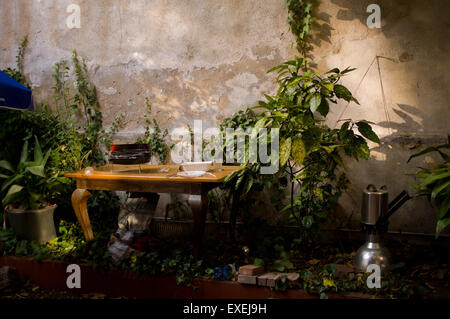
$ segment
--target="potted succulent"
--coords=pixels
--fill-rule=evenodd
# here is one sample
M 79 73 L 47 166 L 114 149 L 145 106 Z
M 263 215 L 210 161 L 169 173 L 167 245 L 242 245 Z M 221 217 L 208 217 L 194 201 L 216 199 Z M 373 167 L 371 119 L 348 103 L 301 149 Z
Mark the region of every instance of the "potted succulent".
M 3 180 L 0 191 L 3 196 L 2 203 L 10 225 L 18 238 L 39 241 L 48 241 L 54 239 L 56 235 L 53 217 L 56 206 L 49 203 L 53 188 L 58 185 L 56 178 L 46 176 L 45 167 L 52 150 L 48 150 L 44 155 L 38 140 L 35 136 L 34 157 L 33 161 L 28 161 L 28 140 L 24 143 L 19 161 L 16 168 L 9 162 L 5 160 L 0 161 L 0 167 L 5 174 L 0 174 L 0 180 Z

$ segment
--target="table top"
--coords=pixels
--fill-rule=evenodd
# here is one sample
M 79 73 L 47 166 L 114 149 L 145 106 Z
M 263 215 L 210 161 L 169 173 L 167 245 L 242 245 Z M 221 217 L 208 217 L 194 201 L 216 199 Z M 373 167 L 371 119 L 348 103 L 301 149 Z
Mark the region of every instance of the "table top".
M 204 175 L 197 177 L 185 177 L 176 175 L 179 169 L 180 165 L 173 164 L 163 165 L 138 164 L 134 165 L 106 164 L 108 165 L 96 167 L 89 173 L 84 169 L 78 171 L 65 173 L 66 177 L 79 179 L 92 180 L 118 180 L 141 181 L 174 182 L 220 183 L 232 172 L 240 169 L 240 166 L 223 166 L 221 171 L 211 171 Z

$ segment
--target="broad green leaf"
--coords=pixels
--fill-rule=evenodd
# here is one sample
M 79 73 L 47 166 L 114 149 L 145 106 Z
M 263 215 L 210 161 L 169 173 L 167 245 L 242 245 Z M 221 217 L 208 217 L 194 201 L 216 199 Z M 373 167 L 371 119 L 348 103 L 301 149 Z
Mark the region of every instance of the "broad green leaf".
M 286 65 L 290 65 L 295 66 L 297 65 L 297 61 L 293 60 L 290 60 L 283 63 Z
M 288 68 L 288 66 L 284 64 L 280 65 L 279 65 L 272 68 L 267 71 L 267 73 L 270 73 L 276 70 L 283 70 L 287 68 Z
M 337 68 L 333 68 L 333 69 L 325 73 L 325 74 L 334 73 L 340 73 L 340 70 Z
M 314 93 L 310 99 L 309 101 L 309 105 L 311 112 L 315 112 L 319 106 L 321 102 L 322 98 L 320 94 L 321 93 Z
M 270 96 L 271 95 L 266 94 L 264 94 L 264 95 L 268 102 L 270 102 L 271 103 L 276 101 Z
M 253 129 L 251 134 L 251 138 L 253 138 L 257 136 L 259 132 L 264 126 L 265 123 L 267 119 L 268 118 L 264 117 L 257 121 Z
M 281 213 L 290 209 L 291 208 L 291 204 L 286 205 L 283 209 L 280 210 L 280 214 Z
M 348 67 L 340 73 L 345 74 L 347 74 L 345 73 L 351 72 L 355 70 L 356 70 L 356 68 L 352 68 Z
M 241 185 L 244 180 L 246 176 L 246 174 L 242 174 L 244 175 L 239 176 L 236 183 L 235 188 L 235 190 L 239 190 L 240 185 Z
M 450 180 L 447 181 L 442 183 L 434 187 L 431 194 L 431 198 L 436 198 L 436 197 L 441 191 L 450 186 Z
M 442 179 L 446 178 L 450 176 L 450 172 L 443 172 L 445 173 L 435 174 L 429 175 L 428 177 L 424 179 L 422 183 L 418 184 L 422 187 L 424 187 L 440 179 Z
M 304 159 L 306 155 L 306 151 L 304 143 L 302 139 L 298 137 L 293 139 L 291 149 L 291 154 L 293 158 L 298 165 L 302 165 Z
M 360 143 L 358 147 L 359 152 L 358 152 L 361 157 L 367 159 L 370 157 L 370 150 L 367 144 L 365 143 Z
M 1 190 L 2 192 L 5 191 L 8 187 L 22 178 L 23 178 L 23 175 L 21 174 L 17 175 L 16 175 L 10 179 L 6 181 L 2 184 Z
M 33 174 L 37 176 L 44 177 L 45 177 L 44 170 L 44 166 L 33 166 L 31 167 L 27 167 L 26 170 Z
M 438 151 L 438 152 L 445 161 L 445 162 L 449 163 L 450 161 L 450 155 L 448 155 L 445 153 L 439 150 Z
M 6 179 L 10 177 L 11 176 L 3 175 L 5 174 L 0 174 L 0 179 Z
M 322 98 L 321 102 L 317 110 L 322 116 L 326 117 L 329 112 L 329 105 L 328 101 L 324 98 Z
M 435 236 L 437 239 L 442 230 L 446 228 L 450 223 L 450 218 L 446 218 L 437 221 L 436 232 Z
M 28 139 L 24 144 L 22 150 L 20 158 L 20 163 L 24 164 L 27 160 L 28 154 Z
M 365 137 L 370 140 L 379 144 L 380 144 L 380 142 L 379 138 L 373 130 L 369 124 L 363 121 L 359 121 L 361 122 L 357 122 L 356 124 L 360 133 Z
M 281 167 L 285 165 L 287 162 L 291 153 L 291 149 L 292 141 L 291 137 L 287 137 L 289 138 L 282 138 L 282 140 L 280 142 L 280 148 L 279 159 L 280 165 Z
M 280 117 L 284 119 L 288 117 L 289 115 L 289 113 L 285 112 L 275 111 L 272 116 L 275 117 Z
M 438 221 L 439 219 L 443 219 L 449 211 L 450 209 L 450 196 L 449 196 L 445 198 L 444 201 L 439 204 L 439 212 L 437 217 Z
M 51 153 L 51 149 L 49 149 L 46 153 L 42 161 L 41 165 L 42 165 L 44 168 L 48 160 Z
M 19 185 L 12 185 L 9 189 L 7 193 L 2 202 L 3 206 L 5 206 L 5 207 L 10 204 L 14 197 L 16 195 L 20 192 L 22 191 L 23 187 Z
M 429 147 L 421 151 L 410 156 L 407 162 L 410 162 L 410 160 L 416 157 L 432 152 L 439 152 L 439 149 L 442 148 L 447 148 L 446 145 L 440 145 L 442 146 L 434 147 Z
M 287 85 L 290 88 L 295 88 L 297 85 L 302 79 L 300 78 L 296 78 Z
M 34 136 L 35 140 L 34 155 L 34 161 L 38 163 L 41 163 L 42 159 L 43 159 L 43 155 L 41 147 L 39 142 L 36 136 Z
M 243 195 L 247 194 L 250 190 L 253 185 L 253 178 L 250 174 L 247 179 L 244 187 L 244 190 Z
M 227 183 L 235 177 L 241 170 L 235 170 L 227 176 L 224 180 L 224 183 Z
M 353 101 L 359 104 L 359 102 L 353 97 L 351 93 L 345 86 L 338 84 L 337 83 L 334 87 L 334 91 L 337 97 L 345 100 L 348 102 Z
M 1 162 L 0 160 L 0 167 L 12 172 L 14 171 L 14 169 L 11 164 L 7 161 L 6 160 L 2 160 Z
M 348 131 L 351 121 L 347 121 L 343 123 L 341 127 L 340 132 L 341 136 L 344 132 Z

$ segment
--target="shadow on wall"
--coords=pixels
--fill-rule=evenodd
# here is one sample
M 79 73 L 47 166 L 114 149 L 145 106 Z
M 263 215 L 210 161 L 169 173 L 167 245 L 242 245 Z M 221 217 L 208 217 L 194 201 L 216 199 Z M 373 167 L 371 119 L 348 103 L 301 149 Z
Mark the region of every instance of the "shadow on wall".
M 393 26 L 402 20 L 402 19 L 410 16 L 415 6 L 430 3 L 444 3 L 444 0 L 397 0 L 393 1 L 389 0 L 361 0 L 357 1 L 353 0 L 330 0 L 333 4 L 337 5 L 341 8 L 337 13 L 337 19 L 346 21 L 359 20 L 361 24 L 366 25 L 367 18 L 369 14 L 365 11 L 370 4 L 376 4 L 380 6 L 382 18 L 382 26 L 381 30 L 388 38 L 397 35 L 395 31 L 393 34 Z M 409 30 L 413 33 L 424 27 L 423 25 L 417 25 L 416 27 Z M 410 27 L 414 27 L 412 23 Z
M 313 17 L 313 21 L 311 27 L 310 38 L 309 40 L 312 44 L 308 49 L 307 57 L 312 61 L 314 61 L 314 56 L 311 50 L 315 47 L 321 47 L 322 43 L 325 42 L 331 45 L 331 32 L 335 29 L 331 27 L 331 20 L 330 22 L 331 15 L 325 12 L 321 11 L 319 7 L 320 3 L 318 0 L 311 0 L 311 13 Z M 310 68 L 317 68 L 317 64 L 313 62 L 310 62 Z
M 425 157 L 419 157 L 407 163 L 409 156 L 429 146 L 445 143 L 448 131 L 449 105 L 448 77 L 445 72 L 449 65 L 448 50 L 449 24 L 445 12 L 449 12 L 450 2 L 441 0 L 400 0 L 396 1 L 382 0 L 377 1 L 331 0 L 331 3 L 323 1 L 313 12 L 319 23 L 313 29 L 313 43 L 316 56 L 337 55 L 340 51 L 333 46 L 346 45 L 368 45 L 370 58 L 367 63 L 375 56 L 384 56 L 400 64 L 393 65 L 382 65 L 380 70 L 388 99 L 383 111 L 383 104 L 371 100 L 366 103 L 375 105 L 379 112 L 385 112 L 384 120 L 376 119 L 376 126 L 385 133 L 381 140 L 381 145 L 372 144 L 372 158 L 368 161 L 348 161 L 347 171 L 352 183 L 349 190 L 342 198 L 340 207 L 330 227 L 359 229 L 362 190 L 370 183 L 375 183 L 379 186 L 387 184 L 391 200 L 405 188 L 411 195 L 416 192 L 407 184 L 415 180 L 407 174 L 416 172 L 418 166 L 424 166 Z M 423 197 L 411 200 L 392 216 L 390 230 L 401 231 L 434 233 L 436 209 Z M 373 2 L 381 6 L 381 29 L 367 29 L 366 20 L 370 13 L 366 12 L 367 6 Z M 345 33 L 350 31 L 362 32 L 353 38 Z M 319 11 L 336 12 L 334 17 Z M 375 41 L 382 41 L 375 47 L 370 45 Z M 366 28 L 367 32 L 354 25 L 356 21 L 362 28 Z M 372 78 L 372 85 L 380 80 Z M 357 98 L 364 104 L 364 96 Z M 329 48 L 330 41 L 334 45 Z M 379 85 L 375 89 L 381 90 Z
M 416 172 L 419 166 L 428 166 L 423 162 L 441 161 L 439 157 L 434 154 L 426 157 L 418 157 L 407 163 L 409 156 L 431 145 L 445 144 L 446 138 L 440 135 L 421 135 L 425 128 L 433 124 L 432 117 L 418 108 L 408 105 L 398 104 L 398 109 L 392 110 L 403 119 L 403 123 L 394 123 L 385 121 L 377 123 L 380 127 L 392 128 L 395 132 L 380 139 L 382 144 L 371 148 L 371 159 L 367 161 L 348 161 L 346 169 L 349 174 L 359 178 L 351 178 L 349 189 L 342 197 L 340 206 L 335 213 L 333 221 L 326 226 L 332 228 L 341 228 L 360 229 L 360 215 L 362 192 L 368 184 L 376 182 L 377 187 L 387 184 L 390 201 L 403 190 L 407 190 L 410 195 L 415 195 L 415 190 L 408 183 L 416 183 L 415 179 L 408 175 Z M 437 211 L 425 197 L 417 197 L 405 203 L 390 219 L 390 230 L 420 233 L 434 233 L 435 225 L 435 216 Z M 412 132 L 418 132 L 410 134 L 404 133 L 400 135 L 396 132 Z M 448 229 L 441 234 L 450 234 Z

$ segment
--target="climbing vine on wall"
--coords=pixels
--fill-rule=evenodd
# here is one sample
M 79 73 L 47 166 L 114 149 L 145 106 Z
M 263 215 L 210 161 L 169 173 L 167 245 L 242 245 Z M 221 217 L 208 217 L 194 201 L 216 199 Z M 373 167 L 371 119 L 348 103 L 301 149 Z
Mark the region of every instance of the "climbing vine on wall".
M 145 104 L 146 110 L 144 115 L 145 125 L 145 132 L 143 137 L 139 137 L 136 141 L 136 143 L 143 144 L 150 144 L 152 154 L 158 156 L 161 164 L 165 163 L 168 155 L 174 144 L 168 144 L 164 141 L 168 134 L 168 130 L 166 129 L 162 130 L 159 125 L 155 118 L 151 119 L 150 120 L 150 116 L 152 108 L 148 97 L 145 98 Z M 153 130 L 149 127 L 153 124 Z
M 23 74 L 23 62 L 25 50 L 28 43 L 28 37 L 26 34 L 23 38 L 17 51 L 16 60 L 16 67 L 14 68 L 8 68 L 3 70 L 3 72 L 7 74 L 17 81 L 18 82 L 27 87 L 30 88 L 29 84 L 27 83 L 24 75 Z
M 288 10 L 288 14 L 287 21 L 290 27 L 291 32 L 296 36 L 297 48 L 300 53 L 305 57 L 310 47 L 308 43 L 308 40 L 313 19 L 311 13 L 312 8 L 311 4 L 304 0 L 285 0 L 285 6 Z

